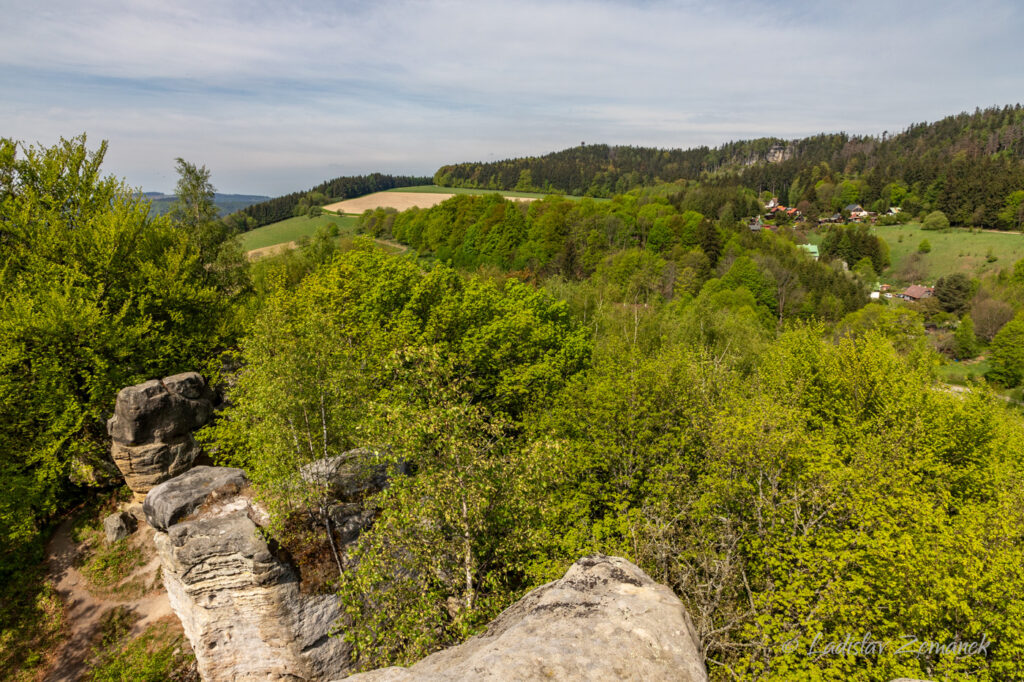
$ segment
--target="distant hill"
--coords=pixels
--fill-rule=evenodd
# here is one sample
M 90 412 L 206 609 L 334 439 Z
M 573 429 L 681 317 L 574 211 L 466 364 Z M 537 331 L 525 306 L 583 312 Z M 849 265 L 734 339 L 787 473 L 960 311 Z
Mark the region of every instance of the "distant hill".
M 252 205 L 269 199 L 269 197 L 260 195 L 228 194 L 215 193 L 214 200 L 221 217 L 239 211 Z M 151 215 L 163 215 L 170 211 L 172 206 L 176 199 L 176 195 L 169 195 L 158 192 L 144 192 L 144 196 L 151 200 Z
M 801 139 L 763 138 L 684 150 L 624 146 L 582 145 L 542 156 L 442 166 L 435 174 L 434 184 L 456 187 L 553 191 L 582 195 L 611 196 L 638 187 L 685 180 L 720 186 L 740 186 L 760 192 L 769 191 L 787 205 L 796 206 L 802 202 L 823 213 L 857 202 L 869 210 L 882 211 L 896 205 L 916 215 L 929 210 L 943 210 L 953 224 L 1017 230 L 1024 221 L 1024 202 L 1010 196 L 1024 190 L 1024 108 L 1019 104 L 954 115 L 933 123 L 914 124 L 899 133 L 876 136 L 852 136 L 845 133 L 817 135 Z
M 344 176 L 325 181 L 306 191 L 297 192 L 259 202 L 243 208 L 240 212 L 246 219 L 248 224 L 246 230 L 253 229 L 281 221 L 304 213 L 312 206 L 353 198 L 389 189 L 430 184 L 431 178 L 423 176 L 395 176 L 378 173 L 362 176 Z

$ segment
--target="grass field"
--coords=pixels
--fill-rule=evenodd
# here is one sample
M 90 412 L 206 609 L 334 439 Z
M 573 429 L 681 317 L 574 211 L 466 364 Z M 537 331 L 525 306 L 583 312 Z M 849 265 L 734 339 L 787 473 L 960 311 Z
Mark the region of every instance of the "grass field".
M 931 285 L 939 277 L 957 272 L 961 272 L 971 277 L 978 277 L 1001 268 L 1012 267 L 1015 262 L 1024 257 L 1024 235 L 1019 233 L 971 232 L 964 228 L 954 228 L 944 231 L 924 231 L 917 223 L 903 226 L 876 226 L 873 231 L 885 240 L 889 247 L 892 265 L 883 275 L 883 281 L 897 281 L 902 265 L 912 254 L 916 253 L 921 242 L 926 239 L 931 244 L 931 252 L 922 255 L 922 263 L 925 274 L 924 280 Z M 989 255 L 996 259 L 989 263 Z
M 325 215 L 312 218 L 303 216 L 288 219 L 253 230 L 243 234 L 240 238 L 243 250 L 248 251 L 297 240 L 302 237 L 314 235 L 321 226 L 332 224 L 337 224 L 343 233 L 353 231 L 357 221 L 356 217 L 351 216 Z
M 961 272 L 973 278 L 997 271 L 1002 268 L 1011 268 L 1016 261 L 1024 257 L 1024 234 L 1012 232 L 972 232 L 965 228 L 953 228 L 943 231 L 922 231 L 920 224 L 911 223 L 903 226 L 873 226 L 873 233 L 883 238 L 889 247 L 892 265 L 881 275 L 880 282 L 899 284 L 925 283 L 933 285 L 938 278 L 952 273 Z M 917 252 L 920 244 L 925 238 L 931 246 L 931 252 L 921 255 L 922 278 L 903 278 L 902 271 L 907 259 Z M 824 237 L 823 232 L 808 233 L 808 242 L 819 245 Z M 988 260 L 990 254 L 996 258 L 992 262 Z

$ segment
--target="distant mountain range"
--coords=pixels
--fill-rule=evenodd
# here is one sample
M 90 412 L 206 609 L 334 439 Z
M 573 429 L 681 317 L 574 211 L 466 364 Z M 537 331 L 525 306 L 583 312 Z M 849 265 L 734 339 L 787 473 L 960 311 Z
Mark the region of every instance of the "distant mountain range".
M 259 195 L 229 194 L 216 193 L 213 198 L 221 217 L 241 210 L 255 204 L 268 200 L 270 197 Z M 176 200 L 176 196 L 157 192 L 144 192 L 143 196 L 151 201 L 151 215 L 163 215 L 170 211 L 173 204 Z

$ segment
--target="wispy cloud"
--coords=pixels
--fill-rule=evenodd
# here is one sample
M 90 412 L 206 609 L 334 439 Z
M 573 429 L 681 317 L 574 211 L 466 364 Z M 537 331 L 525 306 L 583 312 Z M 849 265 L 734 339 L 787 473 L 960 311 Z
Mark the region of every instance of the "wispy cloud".
M 667 2 L 489 2 L 386 0 L 379 2 L 255 2 L 55 1 L 40 7 L 0 0 L 5 36 L 0 46 L 0 135 L 45 143 L 86 130 L 93 140 L 110 139 L 107 169 L 147 189 L 171 189 L 174 156 L 208 164 L 220 189 L 277 194 L 305 187 L 332 175 L 374 171 L 430 173 L 443 163 L 541 153 L 585 141 L 685 147 L 761 135 L 797 136 L 822 131 L 881 132 L 961 110 L 1021 100 L 1024 15 L 1012 1 L 986 0 L 971 5 L 938 3 Z

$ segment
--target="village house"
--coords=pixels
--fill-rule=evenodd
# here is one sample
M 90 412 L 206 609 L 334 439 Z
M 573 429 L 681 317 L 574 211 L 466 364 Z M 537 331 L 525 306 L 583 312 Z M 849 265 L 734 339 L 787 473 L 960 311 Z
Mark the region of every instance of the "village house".
M 908 301 L 916 301 L 930 297 L 934 294 L 934 288 L 916 284 L 910 286 L 903 292 L 896 295 L 900 299 Z

